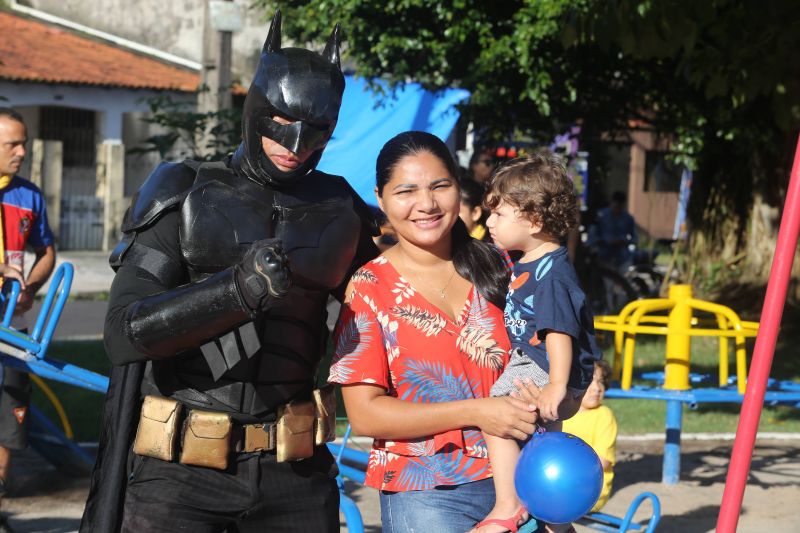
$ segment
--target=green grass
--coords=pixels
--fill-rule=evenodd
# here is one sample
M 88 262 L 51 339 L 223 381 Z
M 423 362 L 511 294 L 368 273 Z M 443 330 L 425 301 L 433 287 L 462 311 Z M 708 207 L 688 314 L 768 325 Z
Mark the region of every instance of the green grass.
M 96 441 L 98 437 L 101 411 L 105 395 L 55 381 L 45 380 L 47 384 L 53 391 L 63 406 L 74 432 L 76 441 Z M 110 365 L 105 353 L 102 341 L 97 341 L 54 341 L 48 351 L 48 357 L 77 365 L 104 375 L 109 375 Z M 39 387 L 34 384 L 32 402 L 57 425 L 62 425 L 52 404 Z

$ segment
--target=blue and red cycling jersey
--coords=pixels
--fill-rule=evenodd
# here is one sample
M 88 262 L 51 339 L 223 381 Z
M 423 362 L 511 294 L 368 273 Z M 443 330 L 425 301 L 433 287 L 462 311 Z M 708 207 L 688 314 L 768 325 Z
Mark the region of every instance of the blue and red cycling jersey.
M 0 191 L 0 204 L 2 204 L 2 228 L 3 248 L 5 252 L 5 263 L 16 266 L 24 270 L 24 251 L 26 244 L 36 248 L 45 247 L 54 243 L 54 237 L 47 220 L 44 198 L 40 190 L 31 182 L 18 176 L 14 176 L 8 186 Z

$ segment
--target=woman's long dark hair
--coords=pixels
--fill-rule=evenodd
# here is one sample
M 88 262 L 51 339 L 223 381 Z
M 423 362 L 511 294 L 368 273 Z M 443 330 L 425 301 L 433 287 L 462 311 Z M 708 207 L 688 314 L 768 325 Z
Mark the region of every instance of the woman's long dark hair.
M 458 217 L 451 231 L 453 264 L 459 275 L 471 281 L 479 294 L 499 308 L 504 308 L 509 276 L 509 271 L 504 258 L 499 250 L 493 246 L 470 237 L 463 222 Z M 422 152 L 427 152 L 438 158 L 445 166 L 453 179 L 457 181 L 458 174 L 456 165 L 446 145 L 434 135 L 420 131 L 408 131 L 395 136 L 384 145 L 377 159 L 376 166 L 376 183 L 378 194 L 382 196 L 383 191 L 395 168 L 403 157 L 416 155 Z

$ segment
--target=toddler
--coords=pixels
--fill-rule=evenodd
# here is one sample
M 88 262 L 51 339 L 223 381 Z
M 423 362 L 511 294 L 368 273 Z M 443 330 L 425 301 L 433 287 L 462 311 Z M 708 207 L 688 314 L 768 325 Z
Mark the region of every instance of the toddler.
M 515 389 L 515 380 L 530 380 L 541 388 L 537 406 L 541 419 L 550 431 L 561 431 L 560 420 L 574 413 L 582 396 L 592 380 L 595 361 L 599 358 L 590 308 L 562 242 L 577 221 L 577 204 L 572 183 L 561 160 L 551 153 L 542 152 L 512 160 L 496 170 L 489 184 L 486 203 L 491 213 L 486 225 L 497 246 L 523 254 L 514 264 L 504 313 L 505 323 L 512 347 L 510 361 L 491 391 L 493 396 L 510 395 Z M 520 451 L 517 441 L 485 435 L 494 475 L 497 502 L 487 518 L 475 527 L 482 533 L 516 531 L 529 516 L 517 497 L 514 485 L 514 471 Z M 570 524 L 548 524 L 547 529 L 553 533 L 569 531 Z

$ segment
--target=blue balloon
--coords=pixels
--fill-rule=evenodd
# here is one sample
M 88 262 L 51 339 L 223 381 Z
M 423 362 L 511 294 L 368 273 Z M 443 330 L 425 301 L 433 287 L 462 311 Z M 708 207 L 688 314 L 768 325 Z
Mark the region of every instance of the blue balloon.
M 594 505 L 600 496 L 603 484 L 603 470 L 599 457 L 593 449 L 580 438 L 568 433 L 556 432 L 548 432 L 541 434 L 536 434 L 525 444 L 516 467 L 515 476 L 515 487 L 519 497 L 531 515 L 540 520 L 548 523 L 559 524 L 571 522 L 586 514 Z

